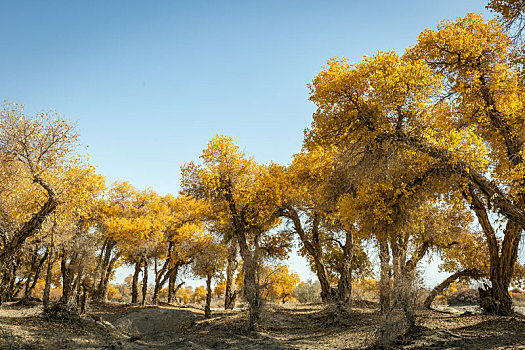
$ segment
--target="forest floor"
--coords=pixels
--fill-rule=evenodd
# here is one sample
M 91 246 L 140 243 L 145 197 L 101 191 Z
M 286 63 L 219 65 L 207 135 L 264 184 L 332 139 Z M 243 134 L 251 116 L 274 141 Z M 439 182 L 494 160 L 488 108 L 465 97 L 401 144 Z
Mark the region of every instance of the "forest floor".
M 247 312 L 243 310 L 223 311 L 214 309 L 212 318 L 204 319 L 202 309 L 167 305 L 155 307 L 143 307 L 118 304 L 90 305 L 88 316 L 77 322 L 60 322 L 46 320 L 42 315 L 42 305 L 20 306 L 15 303 L 4 304 L 0 309 L 0 349 L 214 349 L 373 349 L 374 340 L 381 319 L 375 302 L 357 302 L 348 310 L 340 311 L 334 305 L 306 304 L 267 305 L 256 333 L 246 332 Z M 441 307 L 441 311 L 421 311 L 418 318 L 419 332 L 395 347 L 401 349 L 525 349 L 525 316 L 518 314 L 511 317 L 498 317 L 478 314 L 476 307 Z

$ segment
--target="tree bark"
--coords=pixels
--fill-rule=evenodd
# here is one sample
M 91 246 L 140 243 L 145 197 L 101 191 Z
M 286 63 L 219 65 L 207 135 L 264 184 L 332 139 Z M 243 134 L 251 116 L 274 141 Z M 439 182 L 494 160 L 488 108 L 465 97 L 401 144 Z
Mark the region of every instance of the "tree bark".
M 53 264 L 54 252 L 54 224 L 51 231 L 51 241 L 49 249 L 48 265 L 47 266 L 45 285 L 43 295 L 43 302 L 44 310 L 48 309 L 49 305 L 50 297 L 50 290 L 52 275 Z
M 140 261 L 136 263 L 135 264 L 135 268 L 132 281 L 132 292 L 131 294 L 132 298 L 131 303 L 136 304 L 134 303 L 138 303 L 138 281 L 139 275 L 141 271 L 141 261 Z
M 212 291 L 211 287 L 212 277 L 211 273 L 207 273 L 206 283 L 207 291 L 206 297 L 205 314 L 205 318 L 210 318 L 211 314 L 211 303 Z
M 353 247 L 353 241 L 352 232 L 349 230 L 345 230 L 346 238 L 345 244 L 343 248 L 343 253 L 342 268 L 338 285 L 338 300 L 340 303 L 347 304 L 351 301 L 352 285 L 352 269 Z
M 169 274 L 168 295 L 168 303 L 171 303 L 173 299 L 174 301 L 175 299 L 175 292 L 176 294 L 175 283 L 177 278 L 179 266 L 180 266 L 177 262 L 170 270 Z
M 237 257 L 237 245 L 235 240 L 230 240 L 228 248 L 228 257 L 226 271 L 226 282 L 225 293 L 224 306 L 225 310 L 234 308 L 236 296 L 236 292 L 233 287 L 234 277 L 235 272 L 238 266 Z
M 509 220 L 504 231 L 504 237 L 501 247 L 496 237 L 495 231 L 491 223 L 486 210 L 486 206 L 471 186 L 467 197 L 471 204 L 471 207 L 474 211 L 481 226 L 487 242 L 489 252 L 490 266 L 489 279 L 491 285 L 480 289 L 480 305 L 486 313 L 499 315 L 508 316 L 513 314 L 512 305 L 512 300 L 508 291 L 512 278 L 515 263 L 517 259 L 519 244 L 521 237 L 522 227 L 518 224 Z
M 314 216 L 312 223 L 312 228 L 310 233 L 311 239 L 308 238 L 308 236 L 304 230 L 299 215 L 295 209 L 291 208 L 287 208 L 284 212 L 284 215 L 293 222 L 294 228 L 309 255 L 311 256 L 314 262 L 315 272 L 320 284 L 321 290 L 321 300 L 326 303 L 333 301 L 335 296 L 335 291 L 331 286 L 328 278 L 328 274 L 323 259 L 323 252 L 320 244 L 319 229 L 320 222 L 318 217 Z
M 149 269 L 147 257 L 143 259 L 144 265 L 143 275 L 142 286 L 142 298 L 141 305 L 144 306 L 146 302 L 147 293 L 148 283 L 148 271 Z

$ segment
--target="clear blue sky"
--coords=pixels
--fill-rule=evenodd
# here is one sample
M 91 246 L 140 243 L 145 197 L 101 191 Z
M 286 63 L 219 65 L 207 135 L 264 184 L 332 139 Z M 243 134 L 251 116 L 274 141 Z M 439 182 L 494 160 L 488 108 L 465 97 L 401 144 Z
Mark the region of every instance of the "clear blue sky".
M 309 125 L 314 107 L 308 100 L 307 85 L 330 57 L 343 55 L 354 62 L 379 50 L 396 49 L 399 53 L 415 42 L 417 35 L 427 27 L 433 28 L 443 19 L 461 17 L 470 11 L 489 15 L 482 0 L 341 1 L 106 1 L 0 0 L 0 78 L 0 99 L 24 104 L 28 112 L 54 110 L 77 123 L 83 144 L 88 145 L 92 161 L 109 180 L 128 180 L 140 189 L 149 186 L 161 193 L 175 193 L 179 190 L 180 165 L 197 158 L 210 139 L 217 133 L 232 136 L 237 143 L 258 161 L 288 163 L 292 154 L 300 150 L 304 128 Z

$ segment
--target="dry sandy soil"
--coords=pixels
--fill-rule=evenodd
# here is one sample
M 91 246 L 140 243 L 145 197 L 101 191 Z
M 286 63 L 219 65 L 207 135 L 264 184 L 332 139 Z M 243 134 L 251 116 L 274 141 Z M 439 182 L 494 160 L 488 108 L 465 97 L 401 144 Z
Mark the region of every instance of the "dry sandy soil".
M 242 310 L 227 311 L 215 310 L 212 319 L 204 319 L 202 310 L 166 305 L 142 308 L 135 306 L 112 304 L 91 307 L 89 316 L 78 322 L 59 322 L 46 320 L 42 315 L 42 306 L 18 306 L 14 304 L 5 304 L 0 309 L 0 349 L 270 349 L 373 349 L 374 338 L 381 320 L 376 304 L 368 302 L 359 302 L 347 311 L 338 311 L 335 306 L 313 305 L 268 305 L 256 333 L 248 333 L 245 329 L 248 314 Z M 476 308 L 450 308 L 442 307 L 440 311 L 423 311 L 419 318 L 419 332 L 395 347 L 402 349 L 525 349 L 525 317 L 518 314 L 512 317 L 497 317 L 478 314 Z

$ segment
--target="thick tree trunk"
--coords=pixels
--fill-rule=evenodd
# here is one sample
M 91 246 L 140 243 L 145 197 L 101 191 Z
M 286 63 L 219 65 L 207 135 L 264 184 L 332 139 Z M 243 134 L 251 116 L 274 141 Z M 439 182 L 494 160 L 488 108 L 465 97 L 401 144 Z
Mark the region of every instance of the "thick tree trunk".
M 146 302 L 147 293 L 148 283 L 148 272 L 149 268 L 148 264 L 148 260 L 146 258 L 143 260 L 144 264 L 143 276 L 142 287 L 142 298 L 141 305 L 144 306 Z
M 226 271 L 226 282 L 225 293 L 224 306 L 225 310 L 234 308 L 237 292 L 233 289 L 234 275 L 236 270 L 238 266 L 237 257 L 237 243 L 233 239 L 229 241 L 228 253 L 228 257 Z
M 176 290 L 175 289 L 175 284 L 178 274 L 178 270 L 180 265 L 177 262 L 170 270 L 169 274 L 168 291 L 168 303 L 172 303 L 172 300 L 176 300 L 175 297 Z
M 512 305 L 512 301 L 508 289 L 510 285 L 515 264 L 517 259 L 519 243 L 521 238 L 522 228 L 519 224 L 509 220 L 504 231 L 504 238 L 500 248 L 500 244 L 497 239 L 494 229 L 490 221 L 484 204 L 478 196 L 476 192 L 470 186 L 469 195 L 465 197 L 470 200 L 472 209 L 474 210 L 481 226 L 487 242 L 490 260 L 490 273 L 489 277 L 491 285 L 480 289 L 480 304 L 485 313 L 507 316 L 513 314 Z
M 135 264 L 135 268 L 132 281 L 132 288 L 131 297 L 132 295 L 131 303 L 136 304 L 134 303 L 138 303 L 138 281 L 139 275 L 141 271 L 141 261 L 140 261 L 136 263 Z
M 245 234 L 243 231 L 238 231 L 237 236 L 241 255 L 243 259 L 244 281 L 244 295 L 249 304 L 249 319 L 248 330 L 254 331 L 259 318 L 262 305 L 262 299 L 261 301 L 259 286 L 257 282 L 257 244 L 254 252 L 251 252 L 248 246 Z M 256 241 L 257 237 L 253 239 Z
M 331 286 L 328 278 L 328 274 L 325 265 L 320 256 L 314 256 L 315 271 L 319 281 L 321 289 L 321 299 L 323 303 L 328 303 L 333 301 L 336 294 L 336 292 Z
M 244 266 L 243 264 L 244 272 L 244 293 L 247 300 L 249 304 L 249 323 L 248 328 L 252 331 L 254 330 L 260 316 L 261 302 L 259 287 L 257 284 L 256 275 L 256 271 L 257 267 L 253 257 L 249 254 L 250 255 L 243 256 Z
M 61 261 L 62 283 L 62 296 L 60 302 L 64 307 L 69 312 L 73 314 L 78 315 L 78 308 L 76 295 L 75 293 L 76 289 L 74 284 L 75 270 L 78 266 L 78 252 L 73 253 L 73 255 L 70 259 L 69 264 L 67 262 L 67 258 L 66 254 L 63 249 L 60 255 Z
M 211 314 L 211 303 L 212 291 L 211 287 L 212 277 L 211 273 L 208 273 L 207 276 L 206 280 L 206 284 L 207 292 L 206 297 L 205 314 L 205 318 L 210 318 Z
M 346 239 L 345 244 L 343 248 L 343 254 L 342 269 L 338 285 L 338 299 L 340 303 L 348 304 L 351 300 L 352 286 L 352 269 L 353 247 L 353 239 L 351 230 L 346 230 Z

